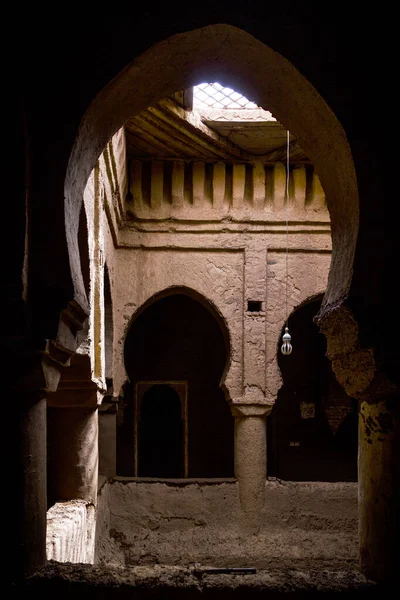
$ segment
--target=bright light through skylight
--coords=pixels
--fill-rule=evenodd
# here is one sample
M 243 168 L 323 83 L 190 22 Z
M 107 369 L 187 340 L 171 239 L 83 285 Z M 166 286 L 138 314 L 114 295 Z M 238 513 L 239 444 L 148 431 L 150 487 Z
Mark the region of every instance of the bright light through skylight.
M 230 88 L 224 87 L 216 82 L 214 83 L 203 83 L 194 87 L 194 107 L 200 109 L 208 108 L 209 109 L 258 109 L 259 107 L 253 102 L 249 101 L 246 97 Z

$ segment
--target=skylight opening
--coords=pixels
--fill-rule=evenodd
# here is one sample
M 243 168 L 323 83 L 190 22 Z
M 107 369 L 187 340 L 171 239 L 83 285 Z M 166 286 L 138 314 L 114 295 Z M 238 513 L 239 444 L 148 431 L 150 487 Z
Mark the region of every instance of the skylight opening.
M 194 94 L 193 101 L 194 107 L 199 110 L 206 109 L 231 109 L 250 110 L 261 109 L 254 103 L 241 94 L 230 88 L 223 86 L 217 82 L 213 83 L 202 83 L 194 87 Z
M 208 124 L 219 121 L 240 122 L 276 121 L 272 114 L 244 96 L 231 88 L 223 86 L 217 82 L 211 83 L 202 83 L 193 87 L 193 103 L 192 107 L 194 111 L 202 120 Z

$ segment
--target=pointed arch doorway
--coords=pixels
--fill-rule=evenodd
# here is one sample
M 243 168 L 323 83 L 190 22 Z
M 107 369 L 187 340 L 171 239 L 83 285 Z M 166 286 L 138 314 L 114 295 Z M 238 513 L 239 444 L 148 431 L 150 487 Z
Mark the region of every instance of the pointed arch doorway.
M 129 379 L 126 386 L 124 407 L 117 433 L 117 473 L 122 476 L 155 477 L 222 478 L 233 477 L 234 469 L 233 417 L 224 391 L 221 384 L 230 358 L 229 334 L 223 321 L 210 303 L 198 293 L 188 288 L 180 287 L 167 289 L 152 297 L 138 311 L 127 332 L 124 351 L 126 368 Z M 157 470 L 147 462 L 152 454 L 154 459 L 157 454 L 160 460 L 168 462 L 167 454 L 175 455 L 175 467 L 167 469 L 166 464 Z M 143 459 L 143 451 L 148 458 Z
M 326 341 L 313 319 L 320 309 L 323 294 L 310 298 L 295 309 L 290 316 L 291 331 L 297 345 L 289 357 L 278 354 L 278 362 L 282 377 L 282 384 L 277 400 L 267 421 L 267 476 L 288 481 L 357 482 L 357 462 L 358 428 L 357 401 L 349 397 L 336 380 L 330 363 L 326 355 L 327 350 Z

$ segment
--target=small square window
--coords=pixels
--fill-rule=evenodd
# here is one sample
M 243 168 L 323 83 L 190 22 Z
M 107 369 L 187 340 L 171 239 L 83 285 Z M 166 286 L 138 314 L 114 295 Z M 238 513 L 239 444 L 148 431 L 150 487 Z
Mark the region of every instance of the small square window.
M 250 312 L 258 312 L 262 311 L 262 303 L 261 301 L 249 300 L 247 303 L 247 311 Z

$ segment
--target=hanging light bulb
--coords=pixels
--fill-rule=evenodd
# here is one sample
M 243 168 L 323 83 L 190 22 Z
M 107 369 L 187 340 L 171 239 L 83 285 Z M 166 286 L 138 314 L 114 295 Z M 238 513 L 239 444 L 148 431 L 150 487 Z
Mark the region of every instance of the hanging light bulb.
M 288 322 L 288 248 L 288 215 L 289 193 L 290 190 L 289 185 L 289 170 L 290 148 L 290 134 L 288 129 L 287 131 L 287 139 L 286 162 L 286 186 L 285 195 L 286 217 L 286 291 L 285 295 L 286 311 L 286 322 Z M 285 328 L 285 332 L 282 337 L 281 351 L 283 355 L 290 355 L 292 352 L 291 337 L 287 325 Z
M 290 355 L 292 351 L 291 338 L 288 327 L 285 327 L 285 332 L 282 338 L 283 343 L 281 347 L 281 351 L 283 355 Z

